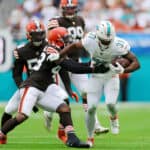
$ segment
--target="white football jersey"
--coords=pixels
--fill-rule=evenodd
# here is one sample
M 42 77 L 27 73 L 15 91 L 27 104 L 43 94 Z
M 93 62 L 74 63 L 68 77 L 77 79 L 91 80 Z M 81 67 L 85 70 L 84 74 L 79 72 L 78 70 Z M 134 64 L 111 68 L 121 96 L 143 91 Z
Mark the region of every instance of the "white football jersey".
M 109 45 L 107 49 L 102 49 L 99 45 L 99 40 L 98 40 L 95 32 L 89 32 L 82 40 L 82 44 L 86 50 L 90 53 L 91 59 L 93 60 L 97 59 L 99 62 L 107 64 L 111 63 L 112 59 L 117 56 L 126 55 L 130 49 L 130 44 L 129 46 L 128 42 L 121 38 L 117 37 L 115 37 L 114 41 Z

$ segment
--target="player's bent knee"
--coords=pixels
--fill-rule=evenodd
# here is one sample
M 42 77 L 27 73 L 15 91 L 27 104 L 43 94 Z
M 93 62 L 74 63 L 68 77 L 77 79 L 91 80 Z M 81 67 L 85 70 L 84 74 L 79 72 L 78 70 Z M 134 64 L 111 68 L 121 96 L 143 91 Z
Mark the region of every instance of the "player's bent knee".
M 20 123 L 24 121 L 28 118 L 28 116 L 22 113 L 18 113 L 16 117 L 16 120 Z
M 64 112 L 70 112 L 70 108 L 67 104 L 63 103 L 64 104 L 60 104 L 56 110 L 57 113 Z

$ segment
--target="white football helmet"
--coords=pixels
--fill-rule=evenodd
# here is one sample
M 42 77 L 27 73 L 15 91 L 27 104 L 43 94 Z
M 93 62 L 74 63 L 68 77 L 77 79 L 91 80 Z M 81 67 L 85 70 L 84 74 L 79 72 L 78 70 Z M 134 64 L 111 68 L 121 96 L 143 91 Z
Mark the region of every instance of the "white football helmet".
M 116 33 L 115 34 L 115 29 L 113 25 L 110 21 L 101 21 L 99 25 L 96 26 L 96 35 L 98 39 L 99 43 L 99 46 L 103 49 L 107 49 L 109 46 L 114 40 Z

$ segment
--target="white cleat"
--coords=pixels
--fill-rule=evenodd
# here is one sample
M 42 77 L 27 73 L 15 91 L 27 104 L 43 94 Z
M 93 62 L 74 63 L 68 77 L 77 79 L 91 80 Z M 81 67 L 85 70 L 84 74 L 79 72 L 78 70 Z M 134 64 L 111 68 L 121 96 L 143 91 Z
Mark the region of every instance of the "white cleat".
M 53 117 L 52 119 L 53 115 L 51 113 L 44 111 L 44 115 L 45 123 L 45 127 L 49 132 L 51 130 L 52 126 L 52 121 Z
M 111 126 L 111 130 L 112 134 L 117 134 L 115 135 L 119 134 L 119 120 L 117 119 L 113 119 L 115 120 L 110 120 Z
M 108 133 L 109 132 L 109 128 L 106 128 L 102 126 L 98 125 L 96 125 L 95 128 L 94 133 L 97 135 L 105 133 Z

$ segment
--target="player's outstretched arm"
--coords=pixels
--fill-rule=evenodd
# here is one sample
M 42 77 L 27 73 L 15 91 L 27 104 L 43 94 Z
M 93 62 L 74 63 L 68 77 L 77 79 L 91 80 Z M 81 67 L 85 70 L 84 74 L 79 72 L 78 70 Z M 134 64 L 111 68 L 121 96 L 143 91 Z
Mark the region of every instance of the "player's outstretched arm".
M 85 48 L 83 46 L 81 42 L 82 41 L 75 43 L 73 43 L 67 46 L 62 50 L 60 52 L 60 57 L 64 57 L 66 55 L 70 54 L 75 51 L 80 51 L 80 50 Z

